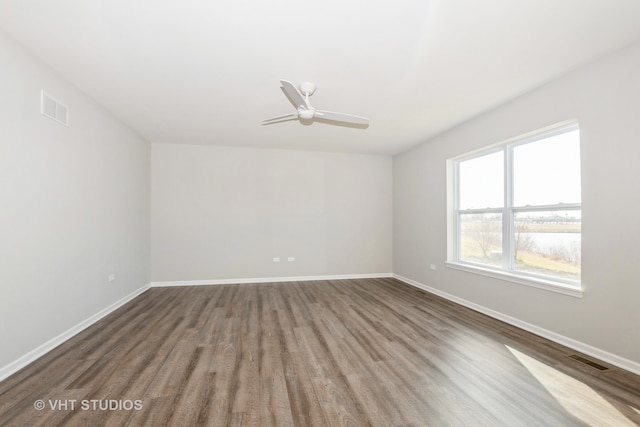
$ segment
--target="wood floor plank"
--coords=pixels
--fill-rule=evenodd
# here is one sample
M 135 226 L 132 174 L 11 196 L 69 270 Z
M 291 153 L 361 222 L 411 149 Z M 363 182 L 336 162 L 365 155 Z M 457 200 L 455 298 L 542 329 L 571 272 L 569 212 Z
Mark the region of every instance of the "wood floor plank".
M 566 356 L 577 352 L 431 294 L 418 290 L 393 279 L 365 279 L 234 285 L 153 288 L 0 383 L 0 425 L 5 426 L 320 426 L 607 426 L 640 425 L 640 377 L 607 364 L 603 372 Z M 137 401 L 140 407 L 123 408 Z M 45 408 L 35 409 L 41 399 Z

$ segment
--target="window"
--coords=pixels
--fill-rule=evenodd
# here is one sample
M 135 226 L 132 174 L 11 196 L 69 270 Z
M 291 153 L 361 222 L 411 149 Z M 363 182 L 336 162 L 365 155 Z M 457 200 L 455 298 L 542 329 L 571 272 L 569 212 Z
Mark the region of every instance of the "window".
M 581 205 L 580 140 L 578 123 L 573 123 L 537 133 L 455 159 L 450 162 L 453 184 L 450 188 L 452 203 L 449 232 L 449 263 L 473 270 L 499 272 L 509 276 L 566 288 L 580 289 L 581 261 Z

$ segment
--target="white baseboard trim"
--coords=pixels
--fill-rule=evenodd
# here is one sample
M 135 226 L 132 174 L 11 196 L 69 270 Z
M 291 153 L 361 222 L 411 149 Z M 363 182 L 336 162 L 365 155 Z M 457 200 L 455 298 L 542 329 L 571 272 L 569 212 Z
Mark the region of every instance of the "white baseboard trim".
M 483 306 L 431 287 L 424 284 L 394 273 L 393 277 L 405 283 L 464 306 L 532 333 L 608 363 L 635 374 L 640 375 L 640 363 L 633 361 L 598 348 L 548 330 Z
M 104 309 L 81 322 L 71 328 L 34 349 L 18 359 L 1 368 L 0 369 L 0 381 L 3 380 L 44 355 L 66 341 L 133 299 L 141 294 L 150 288 L 150 283 L 135 291 L 115 302 Z
M 24 367 L 33 362 L 58 346 L 141 294 L 152 287 L 188 286 L 201 285 L 216 285 L 250 283 L 266 283 L 283 282 L 329 280 L 364 279 L 373 278 L 393 278 L 393 273 L 375 273 L 371 274 L 356 274 L 313 276 L 285 277 L 254 278 L 186 281 L 164 282 L 151 282 L 119 300 L 97 313 L 43 344 L 5 366 L 0 368 L 0 382 Z
M 324 280 L 339 280 L 381 278 L 394 278 L 415 287 L 434 294 L 517 327 L 548 339 L 636 374 L 640 376 L 640 363 L 635 362 L 603 350 L 523 321 L 431 287 L 400 275 L 389 273 L 379 273 L 375 274 L 361 274 L 285 277 L 185 281 L 165 282 L 152 282 L 131 293 L 90 317 L 0 369 L 0 382 L 93 324 L 152 287 L 214 285 L 252 283 L 265 283 Z
M 206 280 L 176 281 L 151 282 L 151 287 L 193 286 L 214 285 L 242 284 L 253 283 L 266 283 L 287 282 L 308 281 L 331 280 L 367 279 L 374 278 L 389 278 L 393 277 L 393 273 L 375 273 L 371 274 L 356 274 L 334 275 L 312 276 L 279 277 L 259 278 L 220 279 Z

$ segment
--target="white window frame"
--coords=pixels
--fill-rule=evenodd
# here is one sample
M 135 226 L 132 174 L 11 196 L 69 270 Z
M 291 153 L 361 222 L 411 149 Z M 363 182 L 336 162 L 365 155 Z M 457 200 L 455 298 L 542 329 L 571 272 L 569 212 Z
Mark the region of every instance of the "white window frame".
M 448 231 L 448 253 L 446 266 L 452 268 L 564 294 L 576 297 L 582 297 L 583 291 L 582 282 L 537 274 L 515 269 L 513 252 L 515 247 L 514 217 L 516 213 L 525 212 L 582 210 L 582 203 L 547 205 L 541 205 L 521 207 L 513 206 L 513 152 L 516 147 L 579 129 L 579 123 L 575 120 L 564 122 L 487 147 L 447 160 Z M 459 199 L 459 163 L 490 154 L 503 151 L 504 171 L 504 200 L 503 207 L 497 208 L 471 209 L 460 210 L 458 205 Z M 461 259 L 460 246 L 460 219 L 463 214 L 490 214 L 502 214 L 502 253 L 507 255 L 502 257 L 502 267 L 496 267 Z

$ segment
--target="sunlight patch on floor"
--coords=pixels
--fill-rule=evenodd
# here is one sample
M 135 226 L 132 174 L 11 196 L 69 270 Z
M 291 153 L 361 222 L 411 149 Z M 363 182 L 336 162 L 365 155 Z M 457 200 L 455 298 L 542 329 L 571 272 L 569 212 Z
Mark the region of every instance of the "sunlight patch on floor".
M 533 358 L 506 345 L 507 348 L 518 360 L 547 390 L 569 413 L 589 425 L 637 426 L 627 418 L 605 399 L 587 385 Z

